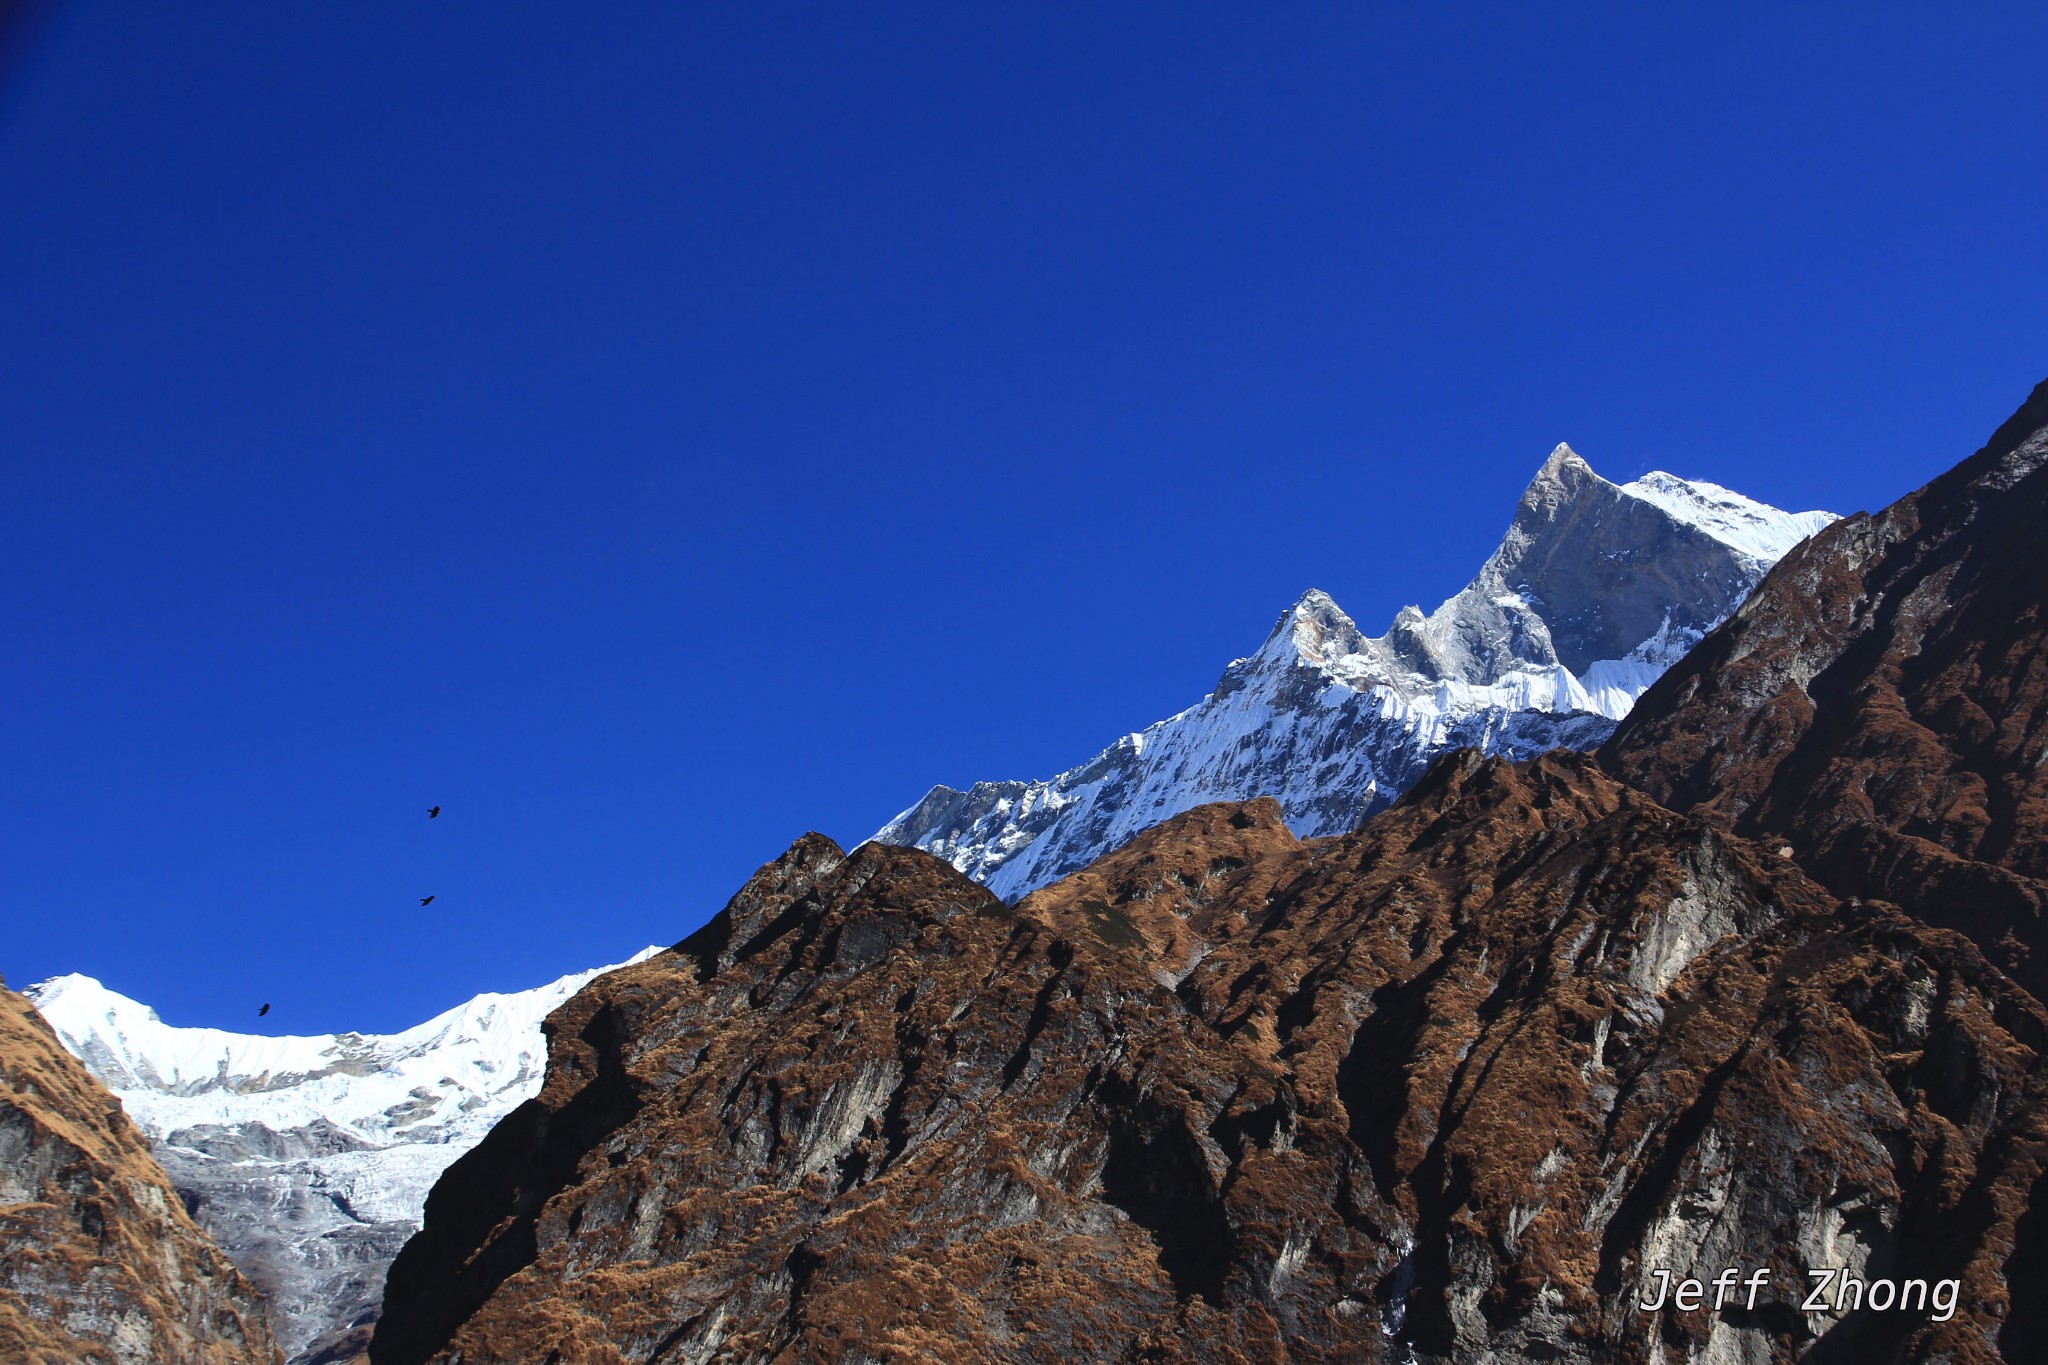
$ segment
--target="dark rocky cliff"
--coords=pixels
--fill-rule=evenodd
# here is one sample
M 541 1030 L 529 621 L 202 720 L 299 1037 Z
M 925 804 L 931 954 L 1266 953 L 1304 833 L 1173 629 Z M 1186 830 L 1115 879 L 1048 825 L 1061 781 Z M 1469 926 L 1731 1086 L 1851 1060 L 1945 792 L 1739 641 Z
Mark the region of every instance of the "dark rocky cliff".
M 128 1121 L 117 1100 L 70 1055 L 24 997 L 0 986 L 0 1360 L 28 1365 L 171 1365 L 276 1365 L 283 1357 L 272 1342 L 259 1297 L 214 1243 L 194 1224 L 141 1133 Z

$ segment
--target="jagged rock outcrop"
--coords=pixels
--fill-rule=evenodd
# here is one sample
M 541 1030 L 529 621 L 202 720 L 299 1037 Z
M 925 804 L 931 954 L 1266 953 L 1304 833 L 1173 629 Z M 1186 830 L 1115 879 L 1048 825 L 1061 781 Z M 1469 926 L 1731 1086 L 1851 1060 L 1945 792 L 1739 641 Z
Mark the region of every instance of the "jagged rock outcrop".
M 2048 533 L 2048 384 L 2043 384 L 1977 455 L 1877 514 L 1850 516 L 1795 550 L 1774 570 L 1732 620 L 1651 689 L 1602 753 L 1608 769 L 1672 806 L 1729 829 L 1789 847 L 1820 879 L 1844 893 L 1888 899 L 1924 919 L 1959 929 L 2041 997 L 2048 998 Z
M 217 1246 L 195 1225 L 140 1132 L 126 1119 L 119 1102 L 61 1047 L 50 1029 L 22 996 L 0 985 L 0 1359 L 25 1365 L 276 1365 L 283 1358 L 271 1339 L 260 1298 Z
M 1438 755 L 1463 746 L 1522 759 L 1559 747 L 1593 749 L 1659 673 L 1736 607 L 1779 556 L 1833 518 L 1827 512 L 1785 513 L 1715 485 L 1655 473 L 1621 486 L 1601 478 L 1569 447 L 1559 445 L 1526 488 L 1504 540 L 1468 586 L 1430 614 L 1406 607 L 1383 637 L 1367 638 L 1327 594 L 1311 590 L 1283 615 L 1259 651 L 1228 666 L 1213 692 L 1193 708 L 1118 740 L 1096 757 L 1049 780 L 980 782 L 963 792 L 940 784 L 875 835 L 876 840 L 930 850 L 1010 901 L 1073 871 L 1169 816 L 1207 802 L 1273 796 L 1298 834 L 1346 832 L 1415 783 Z
M 1299 843 L 1268 802 L 1193 811 L 1013 909 L 925 854 L 868 844 L 849 857 L 814 835 L 756 877 L 729 913 L 674 951 L 596 982 L 554 1016 L 549 1085 L 450 1171 L 429 1201 L 426 1228 L 395 1264 L 371 1356 L 380 1365 L 428 1361 L 976 1360 L 1771 1359 L 1813 1346 L 1812 1359 L 1989 1358 L 2014 1301 L 2008 1262 L 2048 1154 L 2047 1014 L 1962 939 L 1873 904 L 1839 903 L 1773 851 L 1664 810 L 1575 755 L 1525 765 L 1454 756 L 1403 802 L 1352 836 Z M 1824 1265 L 1876 1276 L 1960 1281 L 1952 1315 L 1799 1312 L 1805 1270 Z M 1772 1269 L 1776 1287 L 1752 1314 L 1636 1310 L 1648 1268 L 1710 1274 L 1723 1264 Z

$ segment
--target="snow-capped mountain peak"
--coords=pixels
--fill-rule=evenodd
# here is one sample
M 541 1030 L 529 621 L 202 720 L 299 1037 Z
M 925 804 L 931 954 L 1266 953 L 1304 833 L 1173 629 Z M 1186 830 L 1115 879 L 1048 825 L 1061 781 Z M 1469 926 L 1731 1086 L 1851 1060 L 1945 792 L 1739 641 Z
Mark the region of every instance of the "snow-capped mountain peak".
M 1777 558 L 1833 517 L 1826 512 L 1786 513 L 1715 485 L 1656 473 L 1622 486 L 1602 478 L 1569 444 L 1557 445 L 1525 488 L 1504 538 L 1470 584 L 1429 613 L 1404 606 L 1383 636 L 1367 637 L 1327 593 L 1311 589 L 1282 614 L 1257 652 L 1229 664 L 1210 696 L 1050 780 L 975 783 L 967 792 L 938 785 L 873 837 L 926 848 L 1011 899 L 1084 865 L 1152 824 L 1206 801 L 1274 795 L 1303 836 L 1341 832 L 1399 795 L 1443 749 L 1469 745 L 1519 758 L 1559 746 L 1586 748 L 1599 743 L 1657 676 L 1741 602 Z

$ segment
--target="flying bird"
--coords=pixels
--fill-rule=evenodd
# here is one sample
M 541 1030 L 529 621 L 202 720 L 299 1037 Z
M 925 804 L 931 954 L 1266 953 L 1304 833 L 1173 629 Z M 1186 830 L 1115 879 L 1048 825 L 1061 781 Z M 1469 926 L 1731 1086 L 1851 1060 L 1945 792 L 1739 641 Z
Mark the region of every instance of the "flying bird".
M 430 905 L 436 898 L 434 895 L 429 895 L 420 899 L 420 905 L 423 907 Z
M 428 812 L 429 818 L 438 818 L 441 811 L 441 806 L 437 804 L 431 807 Z
M 260 1007 L 258 1013 L 258 1017 L 262 1017 L 268 1014 L 271 1008 L 271 1004 L 267 1002 Z

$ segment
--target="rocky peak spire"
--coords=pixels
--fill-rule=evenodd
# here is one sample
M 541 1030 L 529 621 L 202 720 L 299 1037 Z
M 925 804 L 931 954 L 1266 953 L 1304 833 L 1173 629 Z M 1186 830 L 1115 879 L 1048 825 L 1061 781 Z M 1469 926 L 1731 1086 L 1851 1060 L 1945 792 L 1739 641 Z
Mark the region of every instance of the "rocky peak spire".
M 1592 495 L 1612 492 L 1616 487 L 1597 474 L 1585 460 L 1566 443 L 1558 443 L 1525 490 L 1518 508 L 1516 526 L 1521 529 L 1528 523 L 1555 523 L 1566 510 Z
M 1259 663 L 1278 662 L 1324 666 L 1342 657 L 1357 653 L 1364 645 L 1364 639 L 1356 624 L 1325 591 L 1311 588 L 1281 615 L 1255 658 Z

